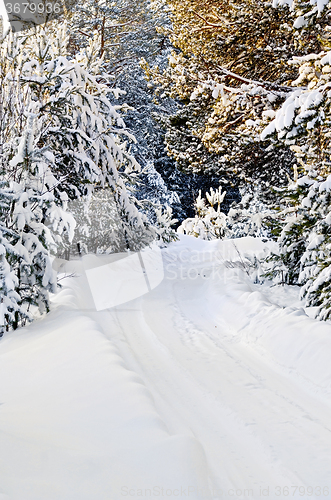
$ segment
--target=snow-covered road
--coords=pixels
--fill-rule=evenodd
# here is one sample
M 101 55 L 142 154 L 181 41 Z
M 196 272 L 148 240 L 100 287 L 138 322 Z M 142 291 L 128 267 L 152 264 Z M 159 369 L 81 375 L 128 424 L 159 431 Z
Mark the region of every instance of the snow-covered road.
M 165 276 L 161 284 L 148 294 L 111 309 L 96 312 L 81 261 L 74 264 L 78 277 L 67 279 L 72 305 L 68 304 L 68 291 L 64 290 L 56 300 L 54 313 L 84 315 L 87 335 L 92 324 L 108 341 L 97 353 L 109 344 L 123 368 L 114 374 L 114 381 L 124 384 L 123 392 L 108 395 L 113 404 L 107 407 L 108 392 L 101 386 L 98 412 L 117 416 L 111 418 L 102 444 L 95 445 L 96 439 L 89 426 L 80 428 L 79 440 L 92 439 L 96 448 L 82 468 L 88 476 L 94 459 L 101 467 L 109 467 L 110 487 L 101 470 L 97 496 L 73 489 L 46 497 L 61 500 L 143 498 L 238 499 L 331 498 L 331 325 L 309 319 L 296 297 L 297 289 L 256 285 L 245 273 L 231 242 L 202 242 L 186 236 L 163 252 Z M 241 256 L 260 252 L 264 245 L 258 240 L 243 239 L 237 243 Z M 4 480 L 3 498 L 15 500 L 21 498 L 10 481 Z M 15 430 L 0 412 L 0 439 L 4 428 L 15 435 Z M 58 321 L 50 316 L 29 329 L 40 329 L 53 321 L 53 328 Z M 106 420 L 94 416 L 95 422 L 101 435 Z M 38 500 L 45 497 L 36 488 L 34 493 L 23 498 Z M 114 467 L 114 451 L 107 456 L 107 449 L 112 446 L 118 451 L 118 464 Z M 0 360 L 6 355 L 6 344 L 15 346 L 8 336 L 3 340 L 4 354 Z M 0 464 L 7 459 L 0 450 Z M 122 377 L 130 380 L 130 392 Z M 123 401 L 132 401 L 123 411 Z M 65 368 L 66 377 L 70 379 L 70 370 Z M 127 410 L 133 413 L 127 423 Z M 129 428 L 131 438 L 125 440 Z M 76 469 L 83 466 L 78 459 Z M 94 479 L 91 474 L 91 492 Z M 100 377 L 104 375 L 100 364 Z M 83 398 L 91 397 L 88 391 Z

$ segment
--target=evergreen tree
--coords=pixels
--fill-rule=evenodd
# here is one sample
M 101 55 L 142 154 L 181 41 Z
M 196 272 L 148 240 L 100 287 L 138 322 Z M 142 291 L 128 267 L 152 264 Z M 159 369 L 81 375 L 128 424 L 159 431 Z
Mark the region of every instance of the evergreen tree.
M 330 51 L 324 50 L 293 58 L 288 63 L 293 67 L 297 67 L 299 75 L 291 82 L 295 88 L 275 114 L 274 118 L 262 133 L 262 138 L 271 137 L 272 140 L 282 142 L 293 150 L 296 158 L 295 179 L 283 190 L 278 212 L 273 223 L 280 247 L 278 255 L 268 256 L 269 267 L 268 276 L 278 275 L 280 271 L 285 275 L 285 282 L 302 284 L 301 296 L 305 298 L 307 306 L 318 306 L 317 316 L 321 319 L 330 318 L 330 292 L 329 223 L 330 199 L 329 190 L 330 168 L 330 90 L 330 67 L 331 55 Z M 299 2 L 291 4 L 294 29 L 301 33 L 301 40 L 308 39 L 314 31 L 319 32 L 325 26 L 330 7 L 324 2 L 309 5 Z M 324 48 L 328 48 L 328 41 L 324 39 Z
M 13 229 L 9 229 L 6 225 L 7 218 L 12 200 L 12 193 L 4 181 L 1 181 L 0 188 L 0 218 L 1 222 L 0 231 L 0 338 L 7 329 L 10 324 L 18 324 L 20 317 L 29 319 L 29 315 L 21 306 L 21 298 L 16 289 L 19 283 L 15 272 L 12 268 L 18 268 L 20 261 L 24 259 L 25 255 L 20 252 L 20 249 L 11 244 L 11 240 L 14 244 L 19 240 L 19 236 Z
M 140 167 L 127 148 L 127 142 L 135 139 L 126 128 L 120 112 L 122 107 L 113 105 L 109 97 L 110 93 L 116 94 L 118 90 L 109 86 L 102 59 L 98 58 L 98 38 L 91 40 L 89 46 L 69 59 L 66 54 L 68 39 L 65 26 L 50 25 L 22 35 L 9 33 L 2 43 L 0 57 L 1 101 L 8 106 L 2 111 L 1 132 L 1 174 L 3 187 L 0 194 L 4 202 L 2 206 L 1 246 L 1 285 L 3 296 L 2 328 L 21 326 L 30 316 L 30 308 L 37 305 L 41 312 L 49 310 L 48 293 L 56 290 L 56 280 L 50 263 L 50 251 L 55 251 L 65 231 L 72 240 L 75 224 L 72 215 L 67 212 L 68 201 L 84 196 L 89 200 L 95 188 L 108 188 L 116 211 L 116 237 L 125 244 L 125 249 L 138 250 L 160 235 L 142 211 L 142 204 L 134 197 L 133 190 L 139 176 Z
M 274 8 L 271 4 L 255 0 L 223 2 L 214 1 L 205 3 L 200 0 L 167 0 L 172 12 L 173 29 L 168 32 L 171 40 L 177 50 L 173 51 L 169 59 L 169 68 L 164 72 L 145 64 L 146 73 L 162 92 L 181 100 L 185 106 L 167 120 L 168 133 L 166 137 L 168 152 L 175 157 L 182 169 L 197 172 L 207 171 L 216 173 L 225 183 L 236 184 L 252 191 L 263 186 L 264 197 L 274 202 L 275 198 L 270 186 L 285 186 L 295 160 L 293 153 L 283 142 L 272 141 L 265 137 L 261 140 L 260 133 L 267 122 L 292 91 L 290 84 L 295 74 L 294 68 L 286 63 L 291 57 L 304 55 L 314 50 L 319 50 L 328 43 L 326 16 L 319 18 L 320 24 L 306 36 L 303 30 L 292 29 L 293 14 L 288 7 Z

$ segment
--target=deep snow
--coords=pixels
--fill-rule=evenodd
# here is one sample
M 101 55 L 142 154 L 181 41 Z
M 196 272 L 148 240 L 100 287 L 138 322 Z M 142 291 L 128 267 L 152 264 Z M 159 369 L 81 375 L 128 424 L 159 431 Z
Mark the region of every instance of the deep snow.
M 24 329 L 6 334 L 0 343 L 0 500 L 118 500 L 128 498 L 188 498 L 196 500 L 234 498 L 331 498 L 331 323 L 313 320 L 299 301 L 297 288 L 254 284 L 246 272 L 245 255 L 261 255 L 265 245 L 260 239 L 246 238 L 234 240 L 206 242 L 183 235 L 180 240 L 162 251 L 164 278 L 158 286 L 141 296 L 108 309 L 97 307 L 89 285 L 91 270 L 98 269 L 101 290 L 109 289 L 109 273 L 102 276 L 101 266 L 113 266 L 115 256 L 87 256 L 79 261 L 55 263 L 61 273 L 75 273 L 61 281 L 65 286 L 53 299 L 53 310 L 47 317 Z

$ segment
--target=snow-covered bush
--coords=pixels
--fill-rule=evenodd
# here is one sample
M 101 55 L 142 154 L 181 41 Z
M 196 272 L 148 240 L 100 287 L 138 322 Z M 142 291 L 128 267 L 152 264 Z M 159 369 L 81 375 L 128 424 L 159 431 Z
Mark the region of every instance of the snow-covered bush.
M 270 215 L 270 209 L 261 200 L 262 197 L 259 189 L 256 189 L 254 193 L 250 192 L 243 194 L 240 203 L 231 207 L 227 215 L 227 224 L 232 238 L 236 238 L 248 236 L 267 238 L 271 235 L 264 222 Z
M 224 237 L 227 229 L 226 224 L 226 215 L 221 210 L 221 205 L 227 192 L 222 192 L 221 186 L 219 189 L 214 191 L 211 187 L 210 193 L 206 193 L 207 203 L 205 199 L 201 197 L 201 189 L 199 195 L 195 202 L 195 207 L 196 213 L 195 217 L 184 220 L 177 230 L 178 233 L 191 235 L 206 240 L 210 240 Z
M 195 217 L 186 219 L 177 230 L 179 233 L 191 235 L 200 238 L 208 240 L 224 238 L 236 238 L 245 236 L 266 237 L 268 233 L 267 229 L 262 223 L 263 219 L 269 215 L 270 211 L 264 206 L 262 202 L 258 202 L 258 197 L 248 194 L 243 197 L 241 203 L 231 208 L 227 214 L 221 209 L 227 191 L 222 191 L 222 186 L 217 190 L 210 189 L 210 193 L 206 192 L 206 199 L 201 197 L 201 190 L 195 202 L 195 209 L 196 213 Z
M 264 264 L 265 276 L 277 282 L 302 285 L 300 296 L 305 299 L 306 306 L 318 306 L 317 317 L 321 319 L 328 319 L 331 315 L 331 284 L 330 280 L 331 272 L 331 257 L 330 253 L 331 233 L 330 227 L 331 223 L 330 215 L 331 205 L 331 175 L 326 180 L 320 176 L 305 175 L 299 178 L 290 184 L 287 190 L 283 192 L 282 208 L 269 223 L 277 239 L 279 251 L 268 254 Z
M 156 223 L 155 225 L 158 236 L 161 244 L 171 243 L 169 242 L 174 241 L 178 238 L 177 237 L 173 230 L 172 226 L 179 221 L 173 217 L 172 209 L 169 205 L 163 208 L 161 207 L 155 209 L 156 215 Z
M 279 205 L 265 222 L 268 227 L 270 232 L 277 241 L 279 249 L 278 253 L 271 253 L 266 259 L 267 269 L 266 276 L 276 281 L 293 285 L 299 283 L 300 264 L 300 260 L 305 250 L 307 239 L 315 220 L 310 217 L 302 201 L 306 198 L 310 185 L 313 181 L 307 177 L 299 180 L 296 176 L 295 181 L 291 181 L 286 189 L 280 190 L 279 196 L 282 196 Z
M 325 180 L 316 180 L 310 187 L 307 197 L 303 200 L 302 204 L 308 207 L 307 210 L 311 217 L 312 212 L 314 215 L 314 224 L 307 239 L 305 251 L 300 260 L 300 269 L 299 282 L 303 285 L 301 291 L 301 295 L 306 301 L 306 306 L 319 306 L 316 316 L 320 319 L 327 319 L 331 317 L 331 219 L 330 215 L 331 209 L 331 175 Z

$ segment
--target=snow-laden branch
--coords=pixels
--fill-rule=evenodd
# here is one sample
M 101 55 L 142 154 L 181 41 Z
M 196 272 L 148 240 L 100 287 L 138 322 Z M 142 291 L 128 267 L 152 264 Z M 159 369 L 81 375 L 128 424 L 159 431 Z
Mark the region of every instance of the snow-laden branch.
M 217 66 L 217 70 L 229 77 L 240 82 L 248 84 L 253 84 L 259 86 L 268 90 L 272 90 L 278 92 L 284 93 L 285 92 L 293 92 L 293 87 L 285 86 L 280 85 L 272 82 L 264 81 L 259 81 L 252 79 L 248 79 L 233 72 L 221 66 Z

